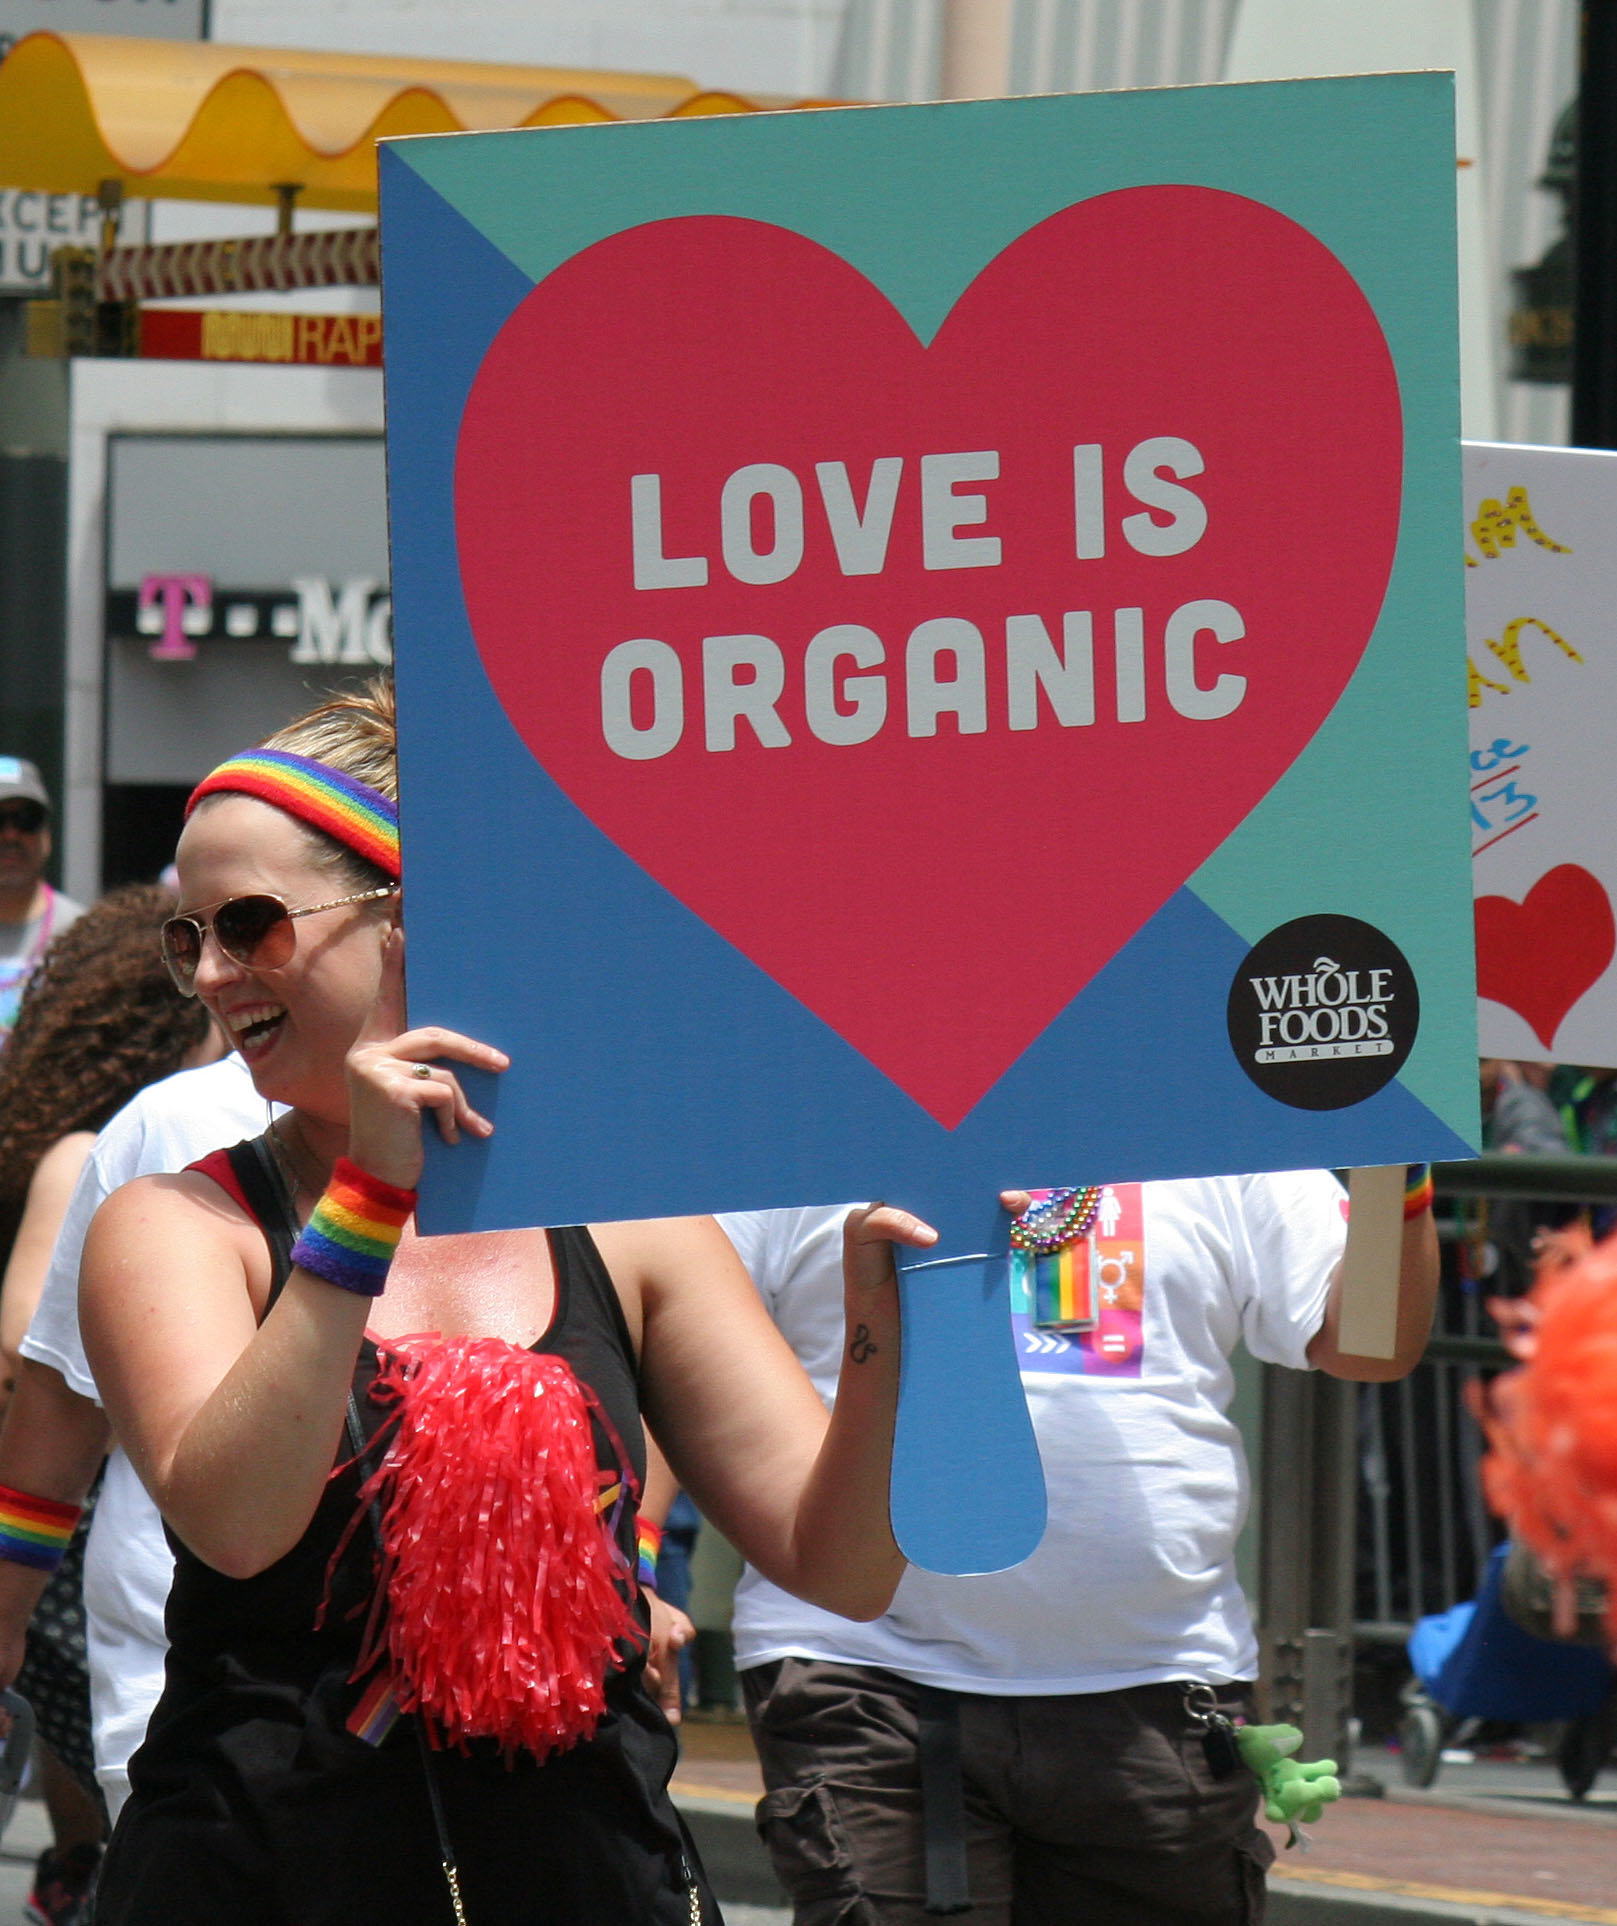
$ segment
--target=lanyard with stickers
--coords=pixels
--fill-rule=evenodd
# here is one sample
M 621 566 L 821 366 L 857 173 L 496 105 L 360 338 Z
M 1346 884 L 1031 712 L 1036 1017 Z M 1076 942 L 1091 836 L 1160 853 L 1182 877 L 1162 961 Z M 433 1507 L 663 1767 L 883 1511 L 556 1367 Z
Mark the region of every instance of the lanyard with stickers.
M 1017 1220 L 1012 1232 L 1013 1284 L 1023 1284 L 1035 1327 L 1042 1331 L 1068 1334 L 1092 1331 L 1099 1321 L 1100 1257 L 1093 1233 L 1107 1190 L 1099 1185 L 1033 1192 L 1030 1208 Z

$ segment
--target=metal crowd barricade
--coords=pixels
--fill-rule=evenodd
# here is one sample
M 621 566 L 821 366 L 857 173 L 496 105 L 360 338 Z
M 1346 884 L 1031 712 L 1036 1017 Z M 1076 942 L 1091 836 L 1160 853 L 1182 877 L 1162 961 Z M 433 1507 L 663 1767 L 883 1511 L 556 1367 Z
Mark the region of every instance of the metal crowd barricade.
M 1455 1248 L 1461 1233 L 1445 1204 L 1461 1199 L 1516 1200 L 1549 1206 L 1617 1206 L 1617 1159 L 1488 1154 L 1474 1161 L 1436 1166 L 1439 1232 L 1445 1246 L 1444 1278 L 1433 1336 L 1417 1371 L 1396 1384 L 1363 1386 L 1359 1402 L 1358 1429 L 1362 1518 L 1354 1635 L 1361 1642 L 1402 1644 L 1420 1618 L 1474 1596 L 1499 1527 L 1484 1505 L 1478 1471 L 1484 1440 L 1467 1404 L 1469 1386 L 1510 1362 L 1483 1307 L 1494 1288 L 1487 1279 L 1470 1284 L 1461 1276 Z
M 1490 1156 L 1436 1168 L 1440 1233 L 1445 1245 L 1444 1276 L 1433 1336 L 1421 1365 L 1403 1382 L 1361 1385 L 1267 1366 L 1262 1368 L 1261 1449 L 1257 1457 L 1257 1589 L 1264 1716 L 1298 1722 L 1305 1730 L 1305 1755 L 1349 1759 L 1356 1650 L 1403 1646 L 1418 1619 L 1475 1596 L 1486 1559 L 1501 1531 L 1482 1498 L 1479 1467 L 1485 1443 L 1467 1404 L 1467 1387 L 1510 1362 L 1483 1307 L 1497 1287 L 1463 1277 L 1453 1205 L 1458 1199 L 1541 1204 L 1549 1207 L 1617 1205 L 1617 1159 Z M 1530 1229 L 1535 1212 L 1516 1224 Z

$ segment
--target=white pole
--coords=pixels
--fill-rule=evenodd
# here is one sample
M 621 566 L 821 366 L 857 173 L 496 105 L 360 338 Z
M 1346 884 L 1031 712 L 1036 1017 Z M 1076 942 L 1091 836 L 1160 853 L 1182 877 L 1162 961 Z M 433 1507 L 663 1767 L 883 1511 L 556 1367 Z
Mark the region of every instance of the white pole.
M 942 63 L 942 97 L 949 99 L 995 98 L 1004 96 L 1009 90 L 1013 0 L 944 0 Z

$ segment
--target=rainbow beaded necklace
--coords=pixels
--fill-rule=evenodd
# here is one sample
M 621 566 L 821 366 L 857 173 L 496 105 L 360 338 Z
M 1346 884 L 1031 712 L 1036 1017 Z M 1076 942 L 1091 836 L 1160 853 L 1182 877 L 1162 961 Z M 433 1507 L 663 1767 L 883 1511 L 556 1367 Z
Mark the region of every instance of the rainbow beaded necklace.
M 1050 1255 L 1076 1242 L 1088 1234 L 1096 1221 L 1105 1187 L 1101 1185 L 1056 1188 L 1045 1200 L 1033 1205 L 1012 1223 L 1010 1241 L 1013 1248 L 1034 1255 Z

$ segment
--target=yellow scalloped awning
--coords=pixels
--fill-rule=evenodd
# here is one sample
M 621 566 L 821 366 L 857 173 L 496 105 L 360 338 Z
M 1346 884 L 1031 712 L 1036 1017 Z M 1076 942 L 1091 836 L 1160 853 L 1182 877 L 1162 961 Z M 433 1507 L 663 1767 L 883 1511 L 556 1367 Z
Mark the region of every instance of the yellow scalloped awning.
M 220 45 L 204 42 L 34 32 L 19 41 L 0 65 L 0 187 L 93 195 L 105 180 L 119 179 L 127 196 L 274 204 L 282 185 L 296 185 L 298 206 L 374 213 L 377 204 L 375 142 L 392 136 L 575 123 L 733 113 L 810 104 L 703 90 L 683 78 Z

